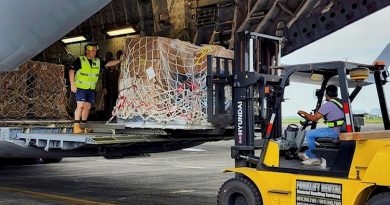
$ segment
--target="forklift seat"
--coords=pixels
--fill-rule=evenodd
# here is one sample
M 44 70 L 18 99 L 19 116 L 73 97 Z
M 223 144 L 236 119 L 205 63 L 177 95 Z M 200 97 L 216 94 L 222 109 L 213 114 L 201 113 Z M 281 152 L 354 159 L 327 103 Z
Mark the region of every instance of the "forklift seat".
M 325 137 L 323 138 L 317 138 L 316 140 L 317 146 L 313 151 L 314 154 L 321 158 L 324 158 L 326 161 L 326 167 L 330 167 L 333 163 L 336 158 L 337 154 L 341 144 L 339 138 Z
M 318 148 L 338 148 L 340 144 L 340 142 L 338 138 L 318 138 L 314 141 L 316 141 L 318 145 Z
M 315 140 L 317 142 L 318 148 L 329 148 L 338 149 L 340 146 L 340 142 L 339 138 L 319 138 Z M 363 126 L 364 124 L 364 115 L 360 114 L 354 114 L 353 117 L 354 124 L 354 128 L 355 132 L 360 132 L 362 124 Z M 345 123 L 344 124 L 341 128 L 341 133 L 345 133 L 346 132 L 346 128 Z
M 332 138 L 328 137 L 330 138 L 319 138 L 315 140 L 318 146 L 312 151 L 314 154 L 321 158 L 323 158 L 327 161 L 326 166 L 329 167 L 332 165 L 336 157 L 341 143 L 340 142 L 338 138 Z

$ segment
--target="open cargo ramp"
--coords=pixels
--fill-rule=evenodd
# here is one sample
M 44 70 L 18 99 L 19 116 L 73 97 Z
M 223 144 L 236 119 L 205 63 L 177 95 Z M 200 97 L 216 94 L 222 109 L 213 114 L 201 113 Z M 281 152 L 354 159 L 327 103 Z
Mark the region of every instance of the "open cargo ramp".
M 0 156 L 10 158 L 40 158 L 71 157 L 96 156 L 103 156 L 107 157 L 116 156 L 137 156 L 141 154 L 163 152 L 176 150 L 196 146 L 208 141 L 217 141 L 230 138 L 222 135 L 211 135 L 171 133 L 161 131 L 157 131 L 125 130 L 121 130 L 121 132 L 115 133 L 115 126 L 112 132 L 103 132 L 84 134 L 73 134 L 71 128 L 66 128 L 32 127 L 28 128 L 12 127 L 0 127 Z M 105 130 L 110 129 L 109 125 Z

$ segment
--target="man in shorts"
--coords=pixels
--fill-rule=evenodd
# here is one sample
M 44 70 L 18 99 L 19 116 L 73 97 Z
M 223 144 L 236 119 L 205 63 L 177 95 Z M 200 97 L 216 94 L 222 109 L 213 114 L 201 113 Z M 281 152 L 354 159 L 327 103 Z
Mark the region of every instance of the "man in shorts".
M 74 115 L 75 123 L 74 121 L 73 133 L 77 134 L 82 133 L 89 133 L 93 131 L 88 128 L 82 128 L 80 123 L 86 124 L 92 104 L 95 102 L 95 91 L 96 85 L 98 81 L 100 71 L 104 68 L 107 67 L 115 66 L 121 62 L 120 60 L 114 60 L 110 61 L 103 66 L 101 66 L 101 62 L 99 58 L 96 58 L 97 49 L 98 49 L 97 45 L 93 44 L 87 44 L 85 47 L 85 55 L 80 57 L 75 60 L 72 66 L 69 71 L 69 78 L 71 87 L 71 91 L 75 94 L 77 105 Z

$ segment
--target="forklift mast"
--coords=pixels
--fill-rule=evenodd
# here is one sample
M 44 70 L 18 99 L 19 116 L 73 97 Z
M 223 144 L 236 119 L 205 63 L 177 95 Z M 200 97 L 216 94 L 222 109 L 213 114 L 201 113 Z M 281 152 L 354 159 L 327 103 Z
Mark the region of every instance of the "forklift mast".
M 236 159 L 236 167 L 243 167 L 252 166 L 241 156 L 253 156 L 255 151 L 254 139 L 255 137 L 255 129 L 259 128 L 264 136 L 266 128 L 271 112 L 270 107 L 274 106 L 277 95 L 278 87 L 280 83 L 281 75 L 281 70 L 275 69 L 280 63 L 282 39 L 275 37 L 257 33 L 249 32 L 236 33 L 235 40 L 235 58 L 233 72 L 233 106 L 234 134 L 235 144 L 232 148 L 232 157 Z M 279 111 L 275 119 L 272 131 L 272 136 L 280 136 L 282 132 L 281 121 L 281 112 Z

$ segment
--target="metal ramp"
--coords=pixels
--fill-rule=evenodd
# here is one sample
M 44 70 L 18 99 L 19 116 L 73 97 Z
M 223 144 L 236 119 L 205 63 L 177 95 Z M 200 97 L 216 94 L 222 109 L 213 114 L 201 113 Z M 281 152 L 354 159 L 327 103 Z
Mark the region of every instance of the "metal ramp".
M 44 148 L 45 151 L 49 151 L 49 149 L 57 149 L 66 150 L 75 149 L 88 144 L 96 144 L 89 136 L 83 135 L 68 134 L 56 133 L 40 133 L 36 134 L 24 133 L 19 133 L 16 138 L 18 140 L 24 141 L 26 147 L 31 146 L 39 147 L 40 148 Z
M 94 147 L 116 145 L 123 144 L 155 142 L 164 142 L 173 140 L 170 137 L 156 134 L 126 134 L 104 133 L 77 134 L 73 134 L 71 128 L 59 128 L 37 127 L 24 128 L 16 127 L 0 127 L 0 141 L 6 141 L 24 147 L 34 147 L 44 149 L 45 151 L 54 150 L 70 150 L 79 148 L 85 146 Z
M 122 125 L 127 128 L 151 129 L 174 130 L 187 130 L 191 131 L 192 130 L 211 130 L 216 128 L 210 123 L 200 124 L 201 125 L 193 124 L 195 125 L 176 122 L 159 122 L 139 121 L 134 121 L 118 119 L 118 125 Z
M 209 130 L 171 130 L 143 128 L 128 128 L 119 124 L 93 123 L 88 123 L 88 127 L 92 127 L 95 132 L 86 134 L 73 134 L 72 128 L 65 125 L 54 127 L 46 125 L 36 126 L 27 125 L 10 127 L 0 127 L 0 156 L 21 158 L 26 157 L 44 158 L 67 157 L 100 156 L 108 157 L 125 156 L 135 156 L 144 153 L 153 153 L 171 151 L 196 146 L 208 141 L 217 141 L 230 138 L 227 136 L 213 133 Z
M 147 135 L 131 135 L 123 134 L 115 135 L 107 133 L 78 134 L 49 133 L 38 133 L 36 134 L 24 133 L 17 134 L 16 139 L 24 142 L 26 147 L 31 146 L 42 148 L 46 151 L 53 149 L 67 150 L 76 149 L 85 146 L 96 146 L 126 144 L 132 143 L 149 142 L 155 142 L 170 141 L 170 139 L 166 137 Z

